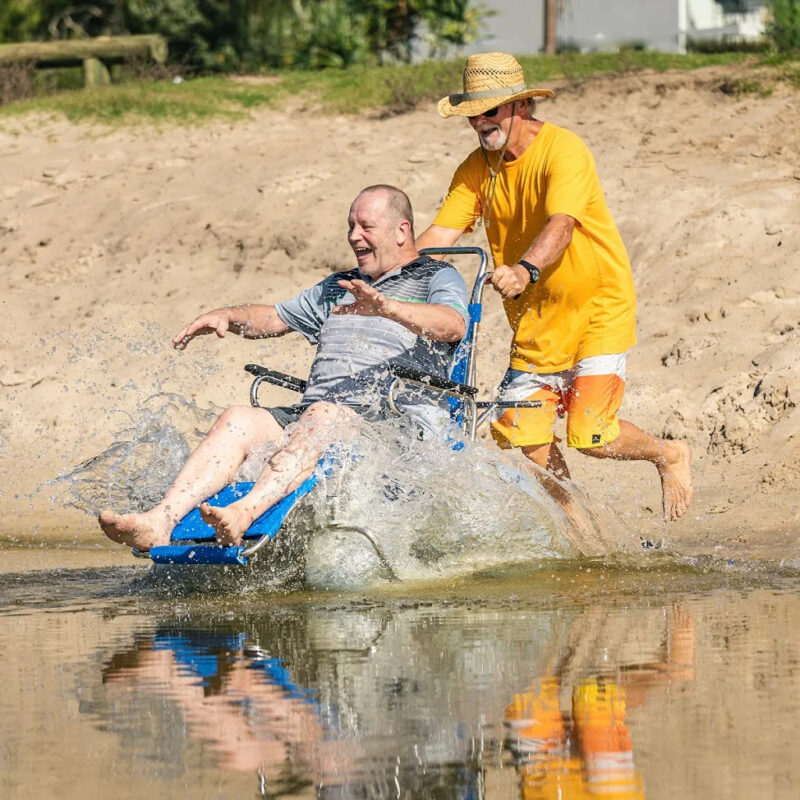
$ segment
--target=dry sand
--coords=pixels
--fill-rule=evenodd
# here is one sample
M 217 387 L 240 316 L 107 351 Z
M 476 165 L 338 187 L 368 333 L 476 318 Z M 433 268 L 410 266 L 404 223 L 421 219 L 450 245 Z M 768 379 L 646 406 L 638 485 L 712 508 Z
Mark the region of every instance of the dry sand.
M 475 144 L 465 120 L 440 120 L 432 106 L 395 118 L 329 116 L 312 109 L 256 112 L 248 121 L 184 128 L 138 126 L 109 130 L 30 116 L 0 123 L 0 309 L 0 459 L 3 538 L 102 541 L 92 521 L 38 491 L 45 481 L 110 445 L 116 431 L 153 391 L 174 391 L 205 406 L 247 402 L 248 381 L 240 366 L 251 360 L 302 374 L 312 353 L 298 336 L 262 343 L 204 338 L 178 354 L 168 340 L 200 310 L 243 301 L 274 302 L 353 262 L 345 239 L 348 204 L 362 186 L 384 181 L 405 188 L 415 206 L 418 231 L 430 223 L 458 162 Z M 638 294 L 638 344 L 631 355 L 623 416 L 655 433 L 688 439 L 694 449 L 697 493 L 688 517 L 666 528 L 659 520 L 660 502 L 655 472 L 650 465 L 603 463 L 568 453 L 574 476 L 595 500 L 682 551 L 713 551 L 716 546 L 754 554 L 796 553 L 800 412 L 800 277 L 796 266 L 800 249 L 800 94 L 779 83 L 771 96 L 729 96 L 718 89 L 742 68 L 625 75 L 575 85 L 555 84 L 556 98 L 539 105 L 538 116 L 572 129 L 585 139 L 595 156 L 606 194 L 631 255 Z M 500 380 L 510 336 L 499 301 L 490 293 L 480 359 L 481 385 L 488 390 Z

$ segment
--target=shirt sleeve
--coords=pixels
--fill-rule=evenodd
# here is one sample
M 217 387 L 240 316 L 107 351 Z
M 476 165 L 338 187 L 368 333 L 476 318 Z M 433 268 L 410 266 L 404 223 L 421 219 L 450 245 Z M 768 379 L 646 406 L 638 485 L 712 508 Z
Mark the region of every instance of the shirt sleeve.
M 275 305 L 276 312 L 282 321 L 287 324 L 289 328 L 302 334 L 312 344 L 317 344 L 321 328 L 329 315 L 331 306 L 323 301 L 326 285 L 330 279 L 328 278 L 290 299 Z
M 594 159 L 585 144 L 575 134 L 568 134 L 558 139 L 549 153 L 547 172 L 547 188 L 545 200 L 545 210 L 548 218 L 555 214 L 565 214 L 574 218 L 579 224 L 583 225 L 585 214 L 594 192 L 597 180 Z
M 469 298 L 469 292 L 462 276 L 454 267 L 447 265 L 436 273 L 431 280 L 428 293 L 427 302 L 431 304 L 440 304 L 455 309 L 464 319 L 469 325 L 469 314 L 468 310 Z
M 470 169 L 470 159 L 467 159 L 459 166 L 454 175 L 446 197 L 433 222 L 436 225 L 469 233 L 473 230 L 475 221 L 479 218 L 482 212 L 482 203 L 480 187 L 480 182 L 474 174 L 474 169 Z

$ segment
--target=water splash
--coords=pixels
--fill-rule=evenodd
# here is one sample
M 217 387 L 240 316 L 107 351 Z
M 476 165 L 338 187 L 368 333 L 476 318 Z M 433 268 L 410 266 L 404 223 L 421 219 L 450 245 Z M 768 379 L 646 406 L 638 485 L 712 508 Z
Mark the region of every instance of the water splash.
M 218 414 L 214 409 L 204 409 L 175 394 L 161 393 L 147 398 L 139 407 L 137 417 L 130 417 L 130 423 L 113 434 L 113 442 L 107 449 L 46 484 L 64 489 L 66 503 L 93 516 L 106 507 L 123 513 L 147 510 L 159 501 L 194 447 L 200 440 Z
M 339 465 L 300 505 L 279 537 L 256 560 L 256 568 L 243 573 L 272 586 L 295 579 L 304 566 L 306 583 L 317 588 L 356 588 L 388 581 L 430 580 L 501 568 L 508 565 L 625 551 L 633 538 L 618 525 L 601 525 L 576 487 L 564 483 L 558 484 L 568 503 L 557 503 L 543 487 L 536 468 L 516 452 L 504 452 L 485 442 L 467 442 L 458 450 L 446 442 L 419 439 L 397 420 L 359 425 L 355 438 L 340 447 Z M 143 403 L 136 417 L 115 434 L 112 446 L 51 482 L 66 487 L 67 503 L 94 515 L 105 507 L 124 512 L 149 509 L 161 498 L 190 453 L 216 418 L 219 410 L 201 408 L 175 394 L 157 394 Z M 268 448 L 245 461 L 236 479 L 254 480 L 269 453 Z
M 393 421 L 363 426 L 352 448 L 356 455 L 345 468 L 335 471 L 308 500 L 316 516 L 309 540 L 306 575 L 310 585 L 327 588 L 349 588 L 384 580 L 430 580 L 546 559 L 562 559 L 632 549 L 640 544 L 618 525 L 600 525 L 575 486 L 560 484 L 570 503 L 567 508 L 556 502 L 540 483 L 537 468 L 517 453 L 507 453 L 479 440 L 455 451 L 446 443 L 409 438 Z

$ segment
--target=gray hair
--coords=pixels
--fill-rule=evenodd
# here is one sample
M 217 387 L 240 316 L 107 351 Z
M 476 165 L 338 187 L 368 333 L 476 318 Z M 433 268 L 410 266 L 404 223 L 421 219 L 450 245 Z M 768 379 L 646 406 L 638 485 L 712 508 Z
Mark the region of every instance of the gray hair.
M 532 97 L 527 99 L 513 101 L 514 105 L 520 108 L 522 119 L 535 119 L 536 103 L 536 99 Z M 516 107 L 515 112 L 516 114 Z

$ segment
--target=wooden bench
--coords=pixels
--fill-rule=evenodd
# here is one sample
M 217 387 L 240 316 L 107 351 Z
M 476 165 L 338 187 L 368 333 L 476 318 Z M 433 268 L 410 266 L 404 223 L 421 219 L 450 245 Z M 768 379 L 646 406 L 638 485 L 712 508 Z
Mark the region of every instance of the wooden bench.
M 0 64 L 23 63 L 33 64 L 37 67 L 48 67 L 83 66 L 84 86 L 89 87 L 110 84 L 109 65 L 137 59 L 162 64 L 166 61 L 168 50 L 166 41 L 161 35 L 149 35 L 109 36 L 82 39 L 0 44 Z

